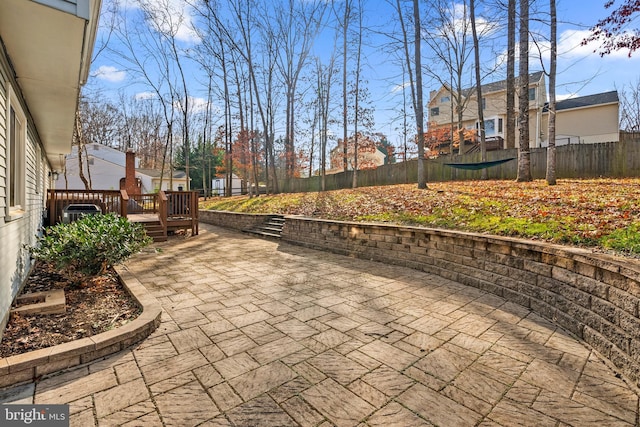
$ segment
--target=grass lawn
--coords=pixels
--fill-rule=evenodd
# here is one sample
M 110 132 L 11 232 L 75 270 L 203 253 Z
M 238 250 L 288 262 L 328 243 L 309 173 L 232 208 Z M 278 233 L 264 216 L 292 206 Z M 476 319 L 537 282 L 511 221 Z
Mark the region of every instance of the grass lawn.
M 372 187 L 312 193 L 299 193 L 272 195 L 250 199 L 246 196 L 212 199 L 201 203 L 201 209 L 225 210 L 238 212 L 291 214 L 338 220 L 380 222 L 460 230 L 544 240 L 558 243 L 597 247 L 627 254 L 640 254 L 640 178 L 619 179 L 559 180 L 557 186 L 549 186 L 542 180 L 526 183 L 517 183 L 513 181 L 476 181 L 429 183 L 428 190 L 418 190 L 416 184 Z

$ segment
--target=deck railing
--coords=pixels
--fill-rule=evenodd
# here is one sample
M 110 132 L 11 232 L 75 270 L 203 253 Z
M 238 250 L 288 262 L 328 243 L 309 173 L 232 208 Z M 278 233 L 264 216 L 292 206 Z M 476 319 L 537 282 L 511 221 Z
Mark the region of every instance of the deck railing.
M 65 207 L 71 204 L 93 204 L 99 206 L 103 213 L 116 213 L 124 217 L 135 214 L 157 214 L 160 222 L 165 230 L 173 228 L 191 228 L 193 234 L 198 234 L 198 193 L 190 191 L 161 191 L 156 194 L 129 194 L 124 190 L 49 190 L 48 205 L 48 224 L 52 225 L 62 222 L 62 216 Z
M 53 225 L 62 222 L 63 212 L 64 208 L 71 204 L 93 204 L 99 207 L 103 213 L 114 212 L 126 217 L 126 212 L 122 212 L 126 205 L 123 202 L 121 192 L 116 190 L 49 190 L 48 199 L 48 221 L 49 225 Z

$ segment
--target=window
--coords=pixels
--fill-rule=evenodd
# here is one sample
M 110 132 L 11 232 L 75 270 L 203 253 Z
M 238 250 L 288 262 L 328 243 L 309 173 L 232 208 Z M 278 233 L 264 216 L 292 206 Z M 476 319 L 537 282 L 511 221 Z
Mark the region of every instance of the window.
M 9 84 L 7 84 L 9 91 L 7 111 L 8 122 L 7 125 L 7 134 L 8 138 L 7 149 L 7 181 L 8 201 L 6 215 L 9 220 L 21 214 L 24 209 L 25 198 L 24 193 L 25 184 L 24 159 L 24 151 L 26 143 L 26 120 L 18 101 Z
M 496 120 L 493 119 L 489 120 L 485 120 L 485 136 L 495 136 L 496 132 L 495 125 L 495 121 Z
M 486 137 L 491 137 L 496 136 L 503 133 L 503 118 L 494 118 L 490 119 L 484 120 L 485 134 Z M 476 129 L 479 130 L 479 122 L 476 122 Z
M 486 98 L 483 97 L 482 100 L 482 108 L 483 110 L 486 109 Z
M 536 98 L 536 89 L 535 87 L 533 88 L 529 88 L 529 101 L 534 101 Z
M 433 116 L 438 116 L 439 114 L 439 107 L 435 107 L 430 109 L 430 115 Z
M 440 98 L 440 102 L 442 103 L 445 103 L 450 102 L 450 96 L 444 96 Z

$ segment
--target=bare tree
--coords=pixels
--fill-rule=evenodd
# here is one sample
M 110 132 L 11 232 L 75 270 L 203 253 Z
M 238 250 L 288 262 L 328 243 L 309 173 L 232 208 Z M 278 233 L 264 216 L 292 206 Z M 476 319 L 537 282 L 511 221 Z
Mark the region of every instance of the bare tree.
M 360 106 L 361 96 L 360 90 L 361 74 L 362 41 L 363 35 L 363 9 L 362 0 L 358 0 L 357 18 L 358 26 L 356 46 L 356 62 L 354 74 L 355 79 L 354 88 L 354 108 L 353 112 L 354 116 L 354 157 L 352 181 L 352 187 L 357 188 L 358 162 L 358 136 L 359 138 L 358 126 L 361 116 Z M 345 141 L 345 147 L 347 146 L 346 139 Z
M 322 191 L 326 191 L 326 175 L 327 153 L 327 148 L 329 137 L 329 125 L 331 121 L 330 112 L 331 91 L 333 84 L 336 70 L 335 63 L 335 48 L 327 65 L 323 65 L 319 59 L 316 60 L 317 94 L 319 105 L 319 119 L 320 145 L 320 164 L 321 186 Z
M 423 97 L 421 51 L 421 38 L 422 40 L 420 19 L 419 0 L 413 0 L 415 30 L 414 31 L 414 45 L 415 53 L 414 57 L 415 63 L 416 83 L 416 127 L 418 143 L 418 189 L 427 189 L 427 182 L 424 151 L 425 147 L 424 136 L 424 114 Z
M 416 88 L 412 64 L 412 58 L 410 52 L 410 43 L 411 43 L 405 23 L 404 13 L 401 6 L 400 0 L 395 0 L 394 2 L 390 2 L 394 8 L 396 13 L 401 32 L 399 41 L 401 46 L 402 56 L 401 62 L 402 66 L 403 85 L 402 89 L 403 101 L 403 115 L 402 113 L 403 125 L 402 131 L 403 137 L 403 160 L 405 163 L 405 181 L 408 182 L 408 171 L 406 162 L 408 157 L 408 135 L 407 110 L 406 105 L 407 103 L 405 91 L 406 82 L 408 77 L 411 96 L 411 103 L 414 113 L 417 109 L 416 92 Z M 396 51 L 395 47 L 391 48 Z
M 82 181 L 84 185 L 86 190 L 91 190 L 91 184 L 87 179 L 84 174 L 83 155 L 85 143 L 83 132 L 82 119 L 81 114 L 79 109 L 76 113 L 75 117 L 74 138 L 76 147 L 77 145 L 77 150 L 78 166 L 79 176 Z
M 476 91 L 478 115 L 478 126 L 481 144 L 481 159 L 484 163 L 487 159 L 486 150 L 486 141 L 483 105 L 483 101 L 481 80 L 480 59 L 480 47 L 476 23 L 475 0 L 470 0 L 470 17 L 472 30 L 474 51 L 475 65 Z M 487 173 L 486 168 L 483 168 L 481 174 L 481 179 L 487 179 Z
M 434 31 L 426 32 L 425 40 L 434 56 L 434 63 L 438 63 L 445 68 L 446 73 L 433 69 L 430 75 L 434 78 L 443 86 L 449 88 L 452 106 L 455 110 L 455 121 L 453 116 L 450 122 L 457 124 L 456 128 L 460 143 L 459 150 L 461 154 L 465 152 L 464 141 L 464 113 L 468 106 L 470 99 L 468 87 L 471 87 L 471 79 L 466 80 L 465 75 L 470 74 L 469 61 L 473 52 L 473 43 L 470 39 L 471 31 L 471 25 L 468 9 L 468 0 L 462 0 L 461 4 L 446 0 L 439 0 L 436 7 L 431 9 L 431 20 L 435 27 Z
M 342 68 L 342 120 L 343 136 L 342 140 L 343 144 L 343 169 L 345 173 L 348 168 L 347 146 L 348 130 L 347 109 L 348 111 L 347 96 L 348 56 L 348 47 L 349 27 L 353 18 L 353 5 L 352 0 L 345 0 L 341 20 L 338 11 L 334 9 L 334 13 L 337 19 L 342 32 L 342 55 L 343 59 Z
M 174 105 L 177 99 L 176 85 L 171 53 L 163 38 L 159 36 L 144 20 L 140 21 L 129 22 L 127 14 L 122 12 L 115 28 L 114 33 L 119 42 L 118 49 L 109 49 L 121 62 L 125 69 L 139 81 L 151 89 L 153 95 L 161 105 L 166 129 L 165 141 L 162 158 L 160 181 L 160 189 L 163 184 L 166 163 L 169 162 L 169 188 L 173 190 L 173 130 L 175 122 L 175 112 Z
M 507 43 L 507 55 L 506 98 L 506 129 L 505 148 L 515 148 L 515 138 L 516 121 L 515 100 L 516 87 L 515 80 L 515 63 L 516 29 L 516 0 L 508 0 L 507 12 L 508 18 Z
M 520 51 L 519 58 L 519 113 L 518 117 L 519 133 L 519 152 L 517 178 L 518 182 L 532 181 L 530 165 L 529 121 L 529 0 L 520 0 L 520 26 L 519 47 Z
M 620 94 L 620 107 L 621 111 L 620 116 L 620 129 L 629 132 L 640 132 L 640 78 L 637 78 L 636 81 L 624 87 Z
M 301 73 L 306 63 L 314 41 L 321 28 L 326 7 L 326 1 L 305 1 L 287 0 L 286 9 L 278 12 L 274 18 L 277 23 L 276 35 L 279 41 L 278 46 L 277 64 L 283 80 L 286 92 L 285 135 L 286 175 L 292 178 L 295 168 L 295 147 L 294 143 L 295 133 L 296 92 Z M 272 23 L 265 23 L 266 27 Z
M 556 0 L 550 0 L 550 61 L 549 84 L 549 101 L 548 112 L 549 116 L 548 127 L 548 138 L 547 159 L 546 178 L 548 185 L 556 185 L 556 148 L 555 144 L 556 134 L 556 79 L 557 57 L 557 25 Z

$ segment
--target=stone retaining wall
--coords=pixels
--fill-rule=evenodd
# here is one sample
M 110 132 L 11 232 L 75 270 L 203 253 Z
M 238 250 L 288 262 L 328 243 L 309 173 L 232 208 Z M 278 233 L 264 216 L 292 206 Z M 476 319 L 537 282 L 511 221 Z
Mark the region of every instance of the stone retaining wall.
M 559 325 L 577 336 L 613 363 L 627 378 L 640 386 L 640 262 L 596 253 L 589 250 L 518 239 L 459 232 L 413 227 L 333 221 L 287 216 L 282 238 L 286 242 L 345 255 L 404 266 L 435 274 L 497 295 L 526 307 Z M 251 214 L 244 221 L 237 217 L 243 214 L 201 212 L 201 221 L 242 230 L 244 223 L 255 223 L 260 217 Z
M 222 227 L 239 230 L 247 229 L 264 222 L 269 215 L 265 214 L 248 214 L 222 211 L 200 210 L 199 213 L 199 220 L 205 223 L 214 224 Z

